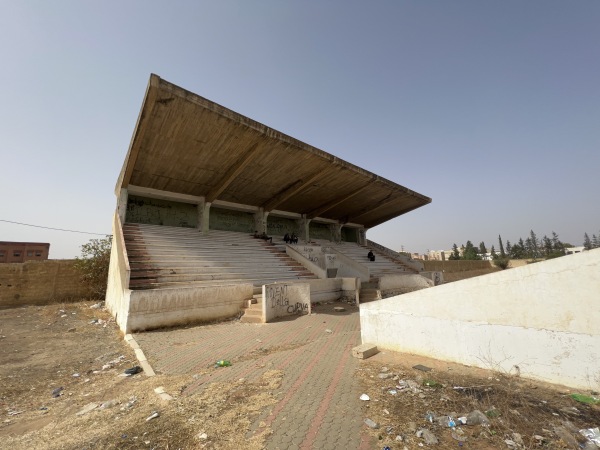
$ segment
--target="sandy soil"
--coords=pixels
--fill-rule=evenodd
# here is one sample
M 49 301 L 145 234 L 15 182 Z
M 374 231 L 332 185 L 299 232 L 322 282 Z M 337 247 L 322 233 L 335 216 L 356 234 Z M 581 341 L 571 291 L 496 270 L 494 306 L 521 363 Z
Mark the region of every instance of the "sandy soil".
M 138 364 L 132 351 L 105 310 L 89 308 L 94 302 L 76 303 L 0 310 L 0 449 L 189 449 L 202 448 L 235 449 L 261 449 L 270 430 L 249 440 L 245 435 L 261 410 L 275 404 L 283 373 L 276 371 L 268 372 L 254 384 L 242 379 L 226 385 L 214 383 L 201 393 L 189 396 L 180 394 L 193 379 L 191 375 L 146 377 L 143 373 L 125 377 L 123 371 Z M 579 448 L 584 442 L 577 430 L 600 426 L 600 406 L 576 402 L 568 389 L 524 380 L 517 377 L 414 356 L 383 352 L 361 363 L 358 372 L 364 391 L 371 399 L 362 403 L 364 415 L 378 424 L 378 429 L 368 429 L 381 445 L 396 449 L 416 449 L 424 445 L 424 438 L 416 436 L 423 428 L 431 431 L 439 441 L 435 448 L 505 449 L 510 448 L 539 449 Z M 489 424 L 448 427 L 446 417 L 458 418 L 477 409 L 487 417 Z M 154 390 L 160 387 L 174 399 L 169 401 L 161 399 Z M 417 363 L 433 369 L 429 373 L 414 369 Z M 149 419 L 155 411 L 160 417 Z

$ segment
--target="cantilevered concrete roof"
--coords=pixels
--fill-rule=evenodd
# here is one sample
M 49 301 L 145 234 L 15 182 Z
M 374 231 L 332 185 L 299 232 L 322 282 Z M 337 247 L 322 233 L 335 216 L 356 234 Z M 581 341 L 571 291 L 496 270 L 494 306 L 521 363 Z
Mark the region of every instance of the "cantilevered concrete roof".
M 218 200 L 264 208 L 265 212 L 275 210 L 304 214 L 311 219 L 317 217 L 372 227 L 431 202 L 431 199 L 255 121 L 168 82 L 152 74 L 126 159 L 116 188 L 126 188 L 130 185 L 202 197 L 211 202 Z

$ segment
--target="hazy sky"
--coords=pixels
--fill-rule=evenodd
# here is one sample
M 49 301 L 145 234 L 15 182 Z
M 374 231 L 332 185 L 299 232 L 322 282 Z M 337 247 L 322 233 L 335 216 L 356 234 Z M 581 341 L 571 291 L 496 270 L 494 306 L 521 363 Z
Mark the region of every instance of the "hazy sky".
M 600 235 L 600 2 L 595 0 L 409 1 L 154 1 L 0 1 L 0 164 L 1 220 L 89 232 L 109 234 L 115 204 L 114 187 L 130 141 L 150 73 L 434 199 L 431 204 L 370 230 L 367 237 L 394 249 L 419 252 L 451 248 L 453 243 L 496 244 L 498 234 L 512 242 L 534 230 L 540 238 L 555 231 L 563 241 L 581 246 L 584 232 Z M 51 242 L 50 258 L 70 258 L 79 254 L 81 245 L 94 236 L 22 226 L 0 221 L 0 240 Z

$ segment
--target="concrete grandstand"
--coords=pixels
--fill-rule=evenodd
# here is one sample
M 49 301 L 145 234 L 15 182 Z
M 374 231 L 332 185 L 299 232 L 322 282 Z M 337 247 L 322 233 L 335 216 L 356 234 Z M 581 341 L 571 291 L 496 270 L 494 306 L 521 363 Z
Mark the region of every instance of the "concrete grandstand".
M 437 278 L 434 274 L 424 273 L 422 264 L 366 239 L 367 229 L 430 203 L 431 199 L 279 132 L 170 83 L 152 74 L 136 126 L 116 187 L 117 205 L 113 221 L 113 241 L 106 303 L 124 332 L 239 316 L 248 305 L 262 313 L 245 315 L 247 321 L 264 322 L 274 314 L 266 312 L 265 289 L 270 286 L 282 298 L 270 296 L 273 308 L 284 306 L 282 315 L 308 311 L 312 302 L 343 299 L 350 302 L 378 298 L 432 286 Z M 284 243 L 284 234 L 299 236 L 297 244 Z M 366 258 L 370 249 L 375 255 L 375 262 Z M 256 239 L 255 234 L 269 236 L 272 240 Z

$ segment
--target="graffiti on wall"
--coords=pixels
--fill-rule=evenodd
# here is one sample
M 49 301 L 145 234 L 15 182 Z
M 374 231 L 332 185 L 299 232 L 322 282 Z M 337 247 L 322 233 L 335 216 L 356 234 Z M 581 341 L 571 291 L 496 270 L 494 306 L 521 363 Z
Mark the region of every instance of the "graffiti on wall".
M 276 284 L 278 285 L 269 285 L 265 286 L 265 300 L 267 305 L 272 309 L 277 309 L 279 313 L 278 315 L 287 314 L 289 315 L 309 313 L 309 304 L 306 302 L 290 302 L 290 297 L 288 291 L 288 285 Z
M 251 213 L 223 209 L 221 208 L 211 208 L 210 213 L 209 228 L 219 230 L 253 233 L 256 228 L 254 221 L 254 215 Z

